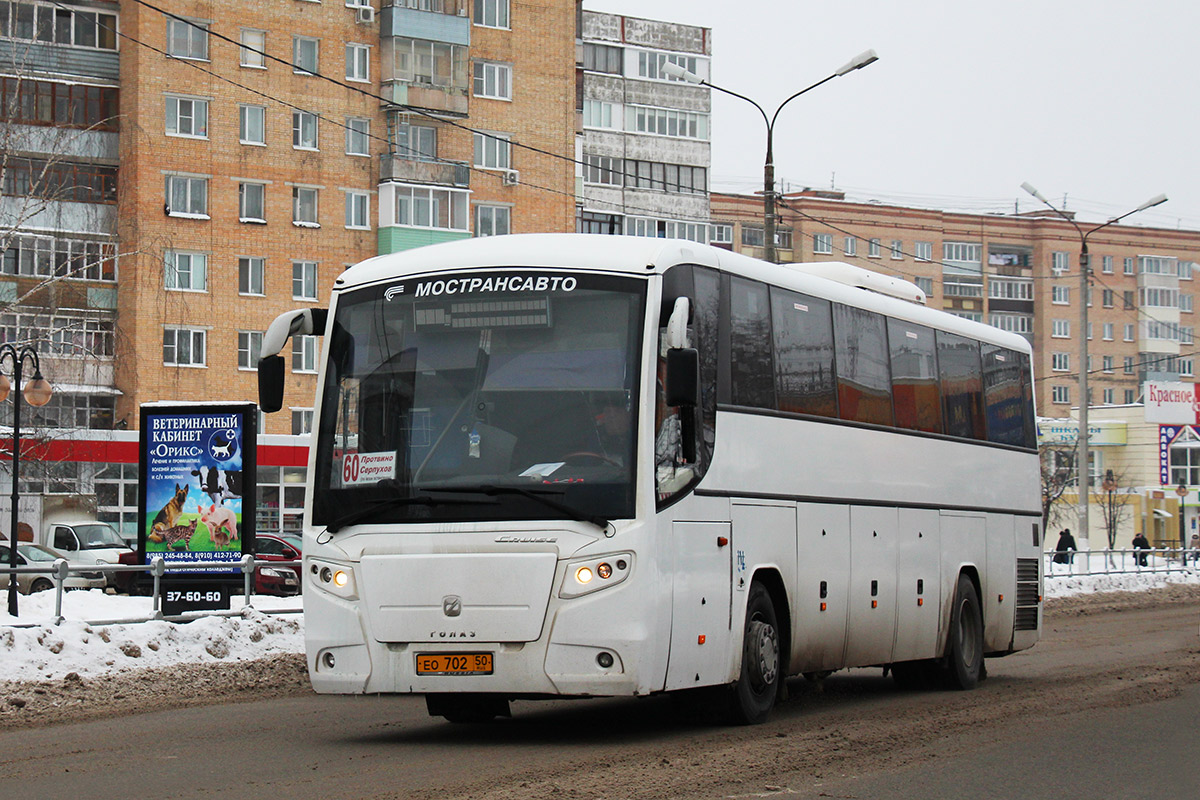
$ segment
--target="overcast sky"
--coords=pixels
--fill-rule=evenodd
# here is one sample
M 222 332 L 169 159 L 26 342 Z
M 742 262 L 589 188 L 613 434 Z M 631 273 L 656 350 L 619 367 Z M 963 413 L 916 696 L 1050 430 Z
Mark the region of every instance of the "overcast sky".
M 1129 219 L 1130 223 L 1200 230 L 1200 158 L 1197 48 L 1200 41 L 1200 5 L 1188 0 L 1143 0 L 1135 5 L 1102 0 L 825 0 L 688 0 L 585 0 L 585 9 L 710 27 L 713 31 L 712 82 L 753 98 L 771 114 L 789 95 L 825 77 L 865 49 L 875 48 L 880 60 L 790 101 L 774 128 L 776 176 L 786 190 L 835 185 L 854 198 L 987 212 L 1031 211 L 1037 202 L 1018 187 L 1027 180 L 1058 206 L 1063 201 L 1083 219 L 1101 221 L 1129 210 L 1156 194 L 1167 193 L 1168 203 Z M 714 92 L 712 182 L 718 190 L 761 191 L 766 125 L 749 103 Z

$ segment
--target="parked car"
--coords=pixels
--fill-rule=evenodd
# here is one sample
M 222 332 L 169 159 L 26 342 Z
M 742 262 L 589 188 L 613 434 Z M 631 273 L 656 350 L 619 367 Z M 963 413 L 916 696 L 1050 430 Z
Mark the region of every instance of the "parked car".
M 33 544 L 19 544 L 17 550 L 18 566 L 38 566 L 50 568 L 55 560 L 67 557 L 62 553 L 48 546 Z M 49 574 L 26 574 L 17 574 L 17 585 L 19 593 L 28 594 L 53 589 L 55 585 L 53 576 Z M 70 573 L 64 582 L 64 589 L 77 589 L 106 588 L 106 579 L 104 573 L 100 572 Z M 0 563 L 7 567 L 10 563 L 11 554 L 8 545 L 0 546 Z M 0 575 L 0 589 L 8 590 L 9 582 L 9 575 Z M 78 562 L 67 561 L 72 567 L 81 566 Z
M 254 591 L 259 594 L 286 596 L 298 594 L 301 590 L 300 570 L 296 568 L 266 565 L 256 568 Z M 260 561 L 298 561 L 301 557 L 301 537 L 293 534 L 271 534 L 261 533 L 255 535 L 256 549 L 255 558 Z M 115 581 L 119 592 L 130 594 L 148 595 L 152 591 L 153 579 L 147 572 L 123 572 L 115 574 Z M 135 551 L 119 555 L 119 564 L 141 564 Z

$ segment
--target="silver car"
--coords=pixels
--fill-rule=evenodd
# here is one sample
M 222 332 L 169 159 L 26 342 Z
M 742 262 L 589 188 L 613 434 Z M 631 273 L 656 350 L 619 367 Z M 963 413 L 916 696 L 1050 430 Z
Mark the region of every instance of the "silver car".
M 66 557 L 58 551 L 43 545 L 26 543 L 17 545 L 18 566 L 37 566 L 49 569 L 55 560 Z M 17 585 L 19 593 L 28 594 L 53 589 L 55 585 L 53 576 L 49 573 L 17 574 Z M 96 571 L 80 572 L 72 572 L 66 579 L 64 585 L 65 589 L 79 589 L 104 588 L 107 582 L 104 573 Z M 0 545 L 0 566 L 9 567 L 11 554 L 8 545 Z M 0 590 L 7 590 L 9 583 L 9 574 L 0 574 Z M 70 563 L 71 567 L 80 566 L 89 566 Z

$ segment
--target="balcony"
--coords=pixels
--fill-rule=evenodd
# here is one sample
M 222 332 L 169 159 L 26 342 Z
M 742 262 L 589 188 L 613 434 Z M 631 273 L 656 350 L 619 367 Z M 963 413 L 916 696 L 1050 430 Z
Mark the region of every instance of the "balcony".
M 381 154 L 380 175 L 380 182 L 394 181 L 408 183 L 469 188 L 470 184 L 470 166 L 464 162 L 430 161 L 411 159 L 395 154 Z
M 468 100 L 464 77 L 463 86 L 442 87 L 416 84 L 401 80 L 385 80 L 383 84 L 383 97 L 389 102 L 399 106 L 408 106 L 465 118 L 468 113 Z

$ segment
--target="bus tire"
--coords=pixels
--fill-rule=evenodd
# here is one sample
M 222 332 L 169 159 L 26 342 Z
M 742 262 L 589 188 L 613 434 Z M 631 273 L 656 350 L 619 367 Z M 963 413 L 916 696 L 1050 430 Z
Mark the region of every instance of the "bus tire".
M 966 690 L 975 688 L 981 679 L 983 668 L 983 623 L 980 600 L 974 584 L 966 574 L 960 574 L 951 615 L 945 667 L 947 681 L 951 688 Z
M 761 583 L 755 582 L 751 587 L 747 603 L 740 675 L 731 688 L 730 720 L 737 724 L 760 724 L 766 720 L 776 700 L 781 679 L 780 638 L 775 610 L 770 595 Z

